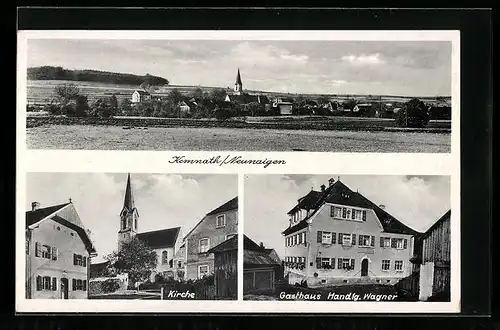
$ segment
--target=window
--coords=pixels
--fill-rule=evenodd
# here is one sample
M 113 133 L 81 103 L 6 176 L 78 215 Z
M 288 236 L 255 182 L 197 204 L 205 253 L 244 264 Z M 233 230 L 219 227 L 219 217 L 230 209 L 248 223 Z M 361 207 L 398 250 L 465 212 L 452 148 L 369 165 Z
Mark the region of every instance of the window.
M 321 258 L 321 267 L 324 268 L 330 268 L 330 263 L 331 259 L 329 258 Z
M 382 269 L 383 271 L 387 271 L 390 270 L 390 260 L 382 260 Z
M 86 267 L 87 262 L 87 258 L 84 256 L 77 254 L 73 254 L 73 265 L 83 266 Z
M 380 247 L 387 248 L 391 247 L 391 239 L 386 237 L 381 237 L 380 240 Z
M 351 261 L 350 263 L 350 260 L 352 259 L 348 259 L 344 258 L 342 260 L 342 269 L 349 269 Z
M 177 266 L 178 268 L 182 268 L 182 261 L 178 261 Z
M 168 262 L 168 251 L 162 251 L 162 253 L 161 260 L 162 264 L 167 264 Z
M 341 234 L 341 244 L 346 246 L 353 245 L 352 242 L 352 235 L 350 234 Z
M 86 291 L 87 289 L 87 282 L 86 280 L 78 279 L 72 279 L 72 290 L 75 291 Z
M 51 278 L 48 276 L 44 276 L 43 279 L 43 290 L 51 290 Z
M 332 242 L 332 233 L 330 232 L 322 232 L 322 243 L 325 244 L 331 244 Z
M 293 245 L 296 245 L 297 243 L 297 237 L 295 234 L 293 237 Z
M 403 271 L 403 261 L 401 260 L 396 260 L 395 262 L 394 269 L 397 271 Z
M 198 268 L 198 278 L 203 278 L 203 277 L 208 275 L 209 271 L 209 266 L 207 265 L 200 265 Z
M 51 259 L 51 247 L 47 245 L 43 245 L 41 250 L 41 254 L 42 258 Z
M 391 243 L 391 247 L 398 249 L 403 249 L 404 247 L 404 243 L 402 238 L 392 238 Z
M 226 226 L 226 219 L 224 214 L 222 215 L 217 216 L 216 221 L 216 228 L 221 228 Z
M 342 218 L 342 209 L 341 207 L 331 206 L 331 217 L 340 218 Z
M 303 232 L 301 233 L 302 237 L 302 243 L 304 243 L 305 245 L 306 241 L 306 232 Z
M 363 220 L 363 211 L 359 210 L 357 210 L 353 209 L 352 212 L 352 219 L 358 220 L 361 221 Z
M 209 249 L 209 238 L 204 238 L 199 240 L 199 253 L 206 253 Z
M 366 235 L 359 235 L 359 246 L 367 247 L 372 246 L 374 246 L 374 236 Z

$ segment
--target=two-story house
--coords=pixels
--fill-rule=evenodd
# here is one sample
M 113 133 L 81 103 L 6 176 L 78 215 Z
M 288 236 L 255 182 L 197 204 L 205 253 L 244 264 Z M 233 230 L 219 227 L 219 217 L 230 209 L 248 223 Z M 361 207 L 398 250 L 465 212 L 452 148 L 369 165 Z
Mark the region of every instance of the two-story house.
M 412 267 L 409 261 L 412 255 L 414 234 L 418 233 L 402 223 L 385 211 L 383 206 L 376 205 L 358 192 L 354 192 L 339 180 L 330 179 L 328 188 L 323 184 L 320 191 L 313 190 L 298 200 L 296 206 L 289 211 L 289 226 L 283 233 L 285 240 L 285 272 L 291 284 L 306 282 L 310 286 L 318 286 L 345 283 L 377 283 L 392 284 L 409 275 Z
M 198 224 L 185 236 L 183 244 L 185 277 L 187 279 L 196 279 L 214 273 L 214 254 L 208 252 L 211 248 L 216 246 L 228 239 L 237 235 L 238 229 L 238 198 L 236 197 L 206 214 Z
M 38 202 L 33 202 L 31 210 L 26 212 L 26 223 L 25 227 L 26 241 L 26 299 L 88 299 L 88 283 L 90 264 L 90 258 L 97 255 L 89 234 L 85 228 L 71 200 L 69 203 L 40 208 Z

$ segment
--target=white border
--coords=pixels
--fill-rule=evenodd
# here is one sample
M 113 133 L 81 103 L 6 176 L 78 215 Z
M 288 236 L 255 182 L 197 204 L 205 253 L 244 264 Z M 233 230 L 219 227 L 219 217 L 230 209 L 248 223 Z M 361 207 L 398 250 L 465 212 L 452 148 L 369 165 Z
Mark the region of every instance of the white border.
M 460 31 L 433 31 L 427 30 L 407 31 L 287 31 L 67 31 L 18 31 L 17 96 L 17 117 L 16 226 L 16 312 L 153 312 L 160 313 L 199 312 L 222 313 L 232 312 L 289 313 L 293 312 L 312 313 L 455 313 L 460 311 L 460 91 Z M 243 225 L 243 174 L 319 174 L 334 173 L 347 174 L 451 175 L 451 242 L 452 246 L 451 263 L 451 302 L 317 302 L 287 301 L 242 301 L 242 252 L 243 240 L 239 239 L 240 255 L 238 263 L 239 275 L 239 290 L 238 301 L 186 301 L 64 300 L 32 300 L 24 298 L 25 287 L 24 282 L 25 264 L 24 237 L 26 172 L 133 172 L 152 173 L 156 172 L 173 173 L 239 173 L 239 233 L 241 239 Z M 330 153 L 228 152 L 73 151 L 49 150 L 26 150 L 26 59 L 28 38 L 37 39 L 86 39 L 213 40 L 346 40 L 371 41 L 452 41 L 452 115 L 451 154 Z M 241 166 L 177 165 L 168 163 L 172 156 L 181 154 L 193 158 L 208 156 L 232 154 L 250 158 L 286 159 L 287 165 L 272 165 L 266 169 L 252 165 Z M 56 160 L 64 159 L 63 163 Z

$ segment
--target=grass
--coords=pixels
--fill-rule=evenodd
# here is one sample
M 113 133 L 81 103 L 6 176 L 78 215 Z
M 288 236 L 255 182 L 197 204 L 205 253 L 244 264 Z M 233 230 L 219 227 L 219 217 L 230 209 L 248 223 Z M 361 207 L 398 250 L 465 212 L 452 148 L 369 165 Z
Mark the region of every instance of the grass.
M 52 125 L 27 128 L 27 145 L 29 149 L 104 150 L 167 150 L 174 151 L 179 150 L 202 151 L 291 151 L 295 150 L 317 152 L 417 152 L 437 153 L 450 152 L 451 138 L 449 134 L 420 133 L 416 132 L 401 132 L 331 131 L 296 130 L 229 128 L 187 128 L 179 127 L 169 128 L 151 127 L 147 130 L 133 129 L 125 130 L 118 126 L 64 125 Z

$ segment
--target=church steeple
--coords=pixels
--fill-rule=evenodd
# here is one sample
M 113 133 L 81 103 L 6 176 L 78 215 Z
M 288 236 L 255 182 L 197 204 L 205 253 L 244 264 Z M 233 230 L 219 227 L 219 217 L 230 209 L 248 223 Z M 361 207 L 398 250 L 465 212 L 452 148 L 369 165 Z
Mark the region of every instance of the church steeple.
M 118 241 L 119 247 L 122 242 L 127 240 L 133 237 L 137 234 L 138 222 L 139 215 L 136 207 L 135 206 L 131 183 L 130 172 L 127 177 L 126 190 L 125 189 L 124 203 L 122 209 L 120 213 L 120 228 L 118 234 Z
M 234 89 L 235 93 L 235 94 L 239 95 L 241 94 L 243 90 L 242 86 L 242 82 L 239 68 L 238 68 L 236 80 Z

